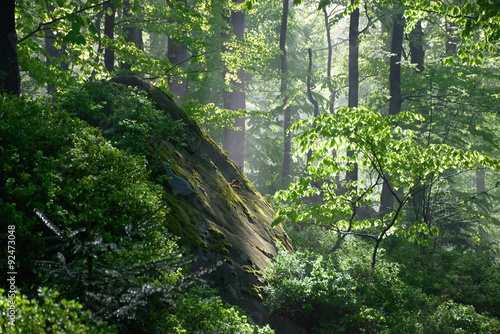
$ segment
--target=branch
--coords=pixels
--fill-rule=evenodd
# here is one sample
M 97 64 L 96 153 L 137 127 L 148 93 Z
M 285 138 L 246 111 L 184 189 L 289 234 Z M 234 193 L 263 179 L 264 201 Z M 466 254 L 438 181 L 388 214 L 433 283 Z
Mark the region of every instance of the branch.
M 107 0 L 103 2 L 88 7 L 82 8 L 64 16 L 59 17 L 47 22 L 43 22 L 39 24 L 37 28 L 33 31 L 29 33 L 25 36 L 17 41 L 18 44 L 26 40 L 34 35 L 39 32 L 45 30 L 47 30 L 46 26 L 48 26 L 54 23 L 64 20 L 68 15 L 81 13 L 87 10 L 102 6 L 106 4 L 111 2 L 111 0 Z
M 362 237 L 371 238 L 375 240 L 379 239 L 377 238 L 379 237 L 375 234 L 370 234 L 358 232 L 348 231 L 343 232 L 343 231 L 338 232 L 343 235 L 353 235 Z

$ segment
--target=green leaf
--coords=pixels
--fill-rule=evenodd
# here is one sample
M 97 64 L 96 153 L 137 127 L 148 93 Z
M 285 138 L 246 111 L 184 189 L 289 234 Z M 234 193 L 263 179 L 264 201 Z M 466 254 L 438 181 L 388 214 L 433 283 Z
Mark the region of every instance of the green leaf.
M 456 16 L 460 15 L 461 10 L 458 6 L 454 6 L 454 8 L 453 6 L 450 12 L 452 16 Z

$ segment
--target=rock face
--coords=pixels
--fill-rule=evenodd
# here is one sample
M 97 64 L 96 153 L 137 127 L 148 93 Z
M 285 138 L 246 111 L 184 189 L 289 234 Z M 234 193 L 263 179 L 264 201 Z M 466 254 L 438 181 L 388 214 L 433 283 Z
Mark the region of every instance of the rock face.
M 197 124 L 164 93 L 158 88 L 139 78 L 131 76 L 119 76 L 112 81 L 145 90 L 158 108 L 175 120 L 182 120 L 186 127 L 188 142 L 181 144 L 162 141 L 158 153 L 164 163 L 163 172 L 168 162 L 175 175 L 184 179 L 192 186 L 194 193 L 188 196 L 174 196 L 169 184 L 165 182 L 165 186 L 169 191 L 166 200 L 169 207 L 171 220 L 167 224 L 172 233 L 181 237 L 180 243 L 191 248 L 196 255 L 192 270 L 199 273 L 205 268 L 212 268 L 211 272 L 203 276 L 212 285 L 218 289 L 223 299 L 229 303 L 242 307 L 257 324 L 267 323 L 269 319 L 262 305 L 262 290 L 263 282 L 261 272 L 269 261 L 277 254 L 276 243 L 281 244 L 284 249 L 292 249 L 288 238 L 282 227 L 270 228 L 274 212 L 263 198 L 254 188 L 245 176 L 229 159 L 212 139 L 201 131 Z

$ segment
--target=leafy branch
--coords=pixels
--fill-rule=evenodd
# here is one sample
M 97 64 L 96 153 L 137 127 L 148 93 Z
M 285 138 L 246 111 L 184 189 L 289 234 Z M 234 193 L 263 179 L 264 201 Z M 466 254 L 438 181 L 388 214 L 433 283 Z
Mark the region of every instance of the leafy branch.
M 49 21 L 40 23 L 39 24 L 37 28 L 29 33 L 25 36 L 17 40 L 18 44 L 30 38 L 39 32 L 49 29 L 51 29 L 47 26 L 49 26 L 60 21 L 67 19 L 69 16 L 81 13 L 94 8 L 103 6 L 104 5 L 111 2 L 111 0 L 107 0 L 103 2 L 93 5 L 79 9 L 69 14 L 55 18 Z

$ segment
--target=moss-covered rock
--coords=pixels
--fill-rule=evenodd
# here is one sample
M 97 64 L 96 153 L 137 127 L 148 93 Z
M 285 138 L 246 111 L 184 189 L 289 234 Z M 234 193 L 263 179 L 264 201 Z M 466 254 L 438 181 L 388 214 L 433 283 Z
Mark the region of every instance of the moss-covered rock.
M 225 301 L 240 306 L 259 322 L 266 321 L 267 315 L 261 304 L 262 298 L 261 288 L 263 284 L 262 272 L 269 260 L 277 255 L 276 242 L 280 243 L 285 249 L 291 249 L 287 235 L 281 227 L 270 228 L 274 215 L 273 210 L 242 173 L 213 140 L 199 128 L 197 124 L 164 93 L 158 88 L 139 78 L 130 76 L 119 76 L 112 81 L 144 90 L 152 101 L 154 106 L 172 121 L 182 123 L 182 135 L 166 138 L 151 138 L 155 152 L 143 153 L 150 156 L 149 166 L 152 172 L 152 177 L 159 179 L 165 190 L 165 202 L 170 211 L 166 223 L 169 230 L 180 238 L 179 244 L 191 249 L 197 256 L 192 267 L 192 271 L 201 271 L 208 267 L 212 267 L 204 277 L 217 288 Z M 189 196 L 174 196 L 165 176 L 166 164 L 172 169 L 174 173 L 187 180 L 194 190 L 194 194 Z M 110 124 L 108 130 L 118 124 Z M 107 114 L 106 119 L 113 119 Z

